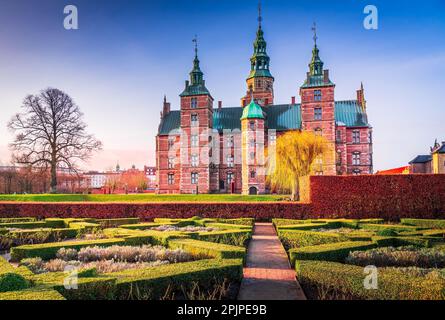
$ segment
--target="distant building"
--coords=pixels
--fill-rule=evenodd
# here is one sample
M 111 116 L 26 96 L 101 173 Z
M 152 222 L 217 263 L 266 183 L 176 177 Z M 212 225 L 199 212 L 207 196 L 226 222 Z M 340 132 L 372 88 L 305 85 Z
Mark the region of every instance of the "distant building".
M 416 156 L 413 160 L 409 162 L 410 168 L 411 173 L 422 173 L 445 174 L 445 140 L 440 144 L 435 140 L 433 147 L 430 148 L 430 155 L 420 155 Z
M 147 176 L 148 188 L 149 190 L 155 189 L 157 185 L 156 181 L 157 181 L 156 175 L 157 169 L 156 171 L 156 167 L 146 166 L 144 166 L 144 171 L 146 178 Z
M 84 176 L 85 185 L 87 185 L 89 189 L 100 189 L 104 187 L 105 187 L 107 180 L 107 173 L 102 172 L 90 171 L 91 172 L 84 173 L 83 178 Z
M 401 174 L 409 174 L 410 172 L 410 166 L 402 166 L 404 167 L 392 168 L 394 169 L 383 170 L 377 171 L 376 175 L 384 175 Z

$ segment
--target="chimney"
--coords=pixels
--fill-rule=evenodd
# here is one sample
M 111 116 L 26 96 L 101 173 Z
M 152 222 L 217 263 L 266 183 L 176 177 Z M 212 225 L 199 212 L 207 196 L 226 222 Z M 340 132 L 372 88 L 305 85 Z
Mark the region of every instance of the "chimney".
M 168 103 L 166 97 L 164 94 L 163 109 L 162 116 L 165 116 L 170 113 L 170 109 L 171 105 L 169 102 Z
M 324 70 L 324 74 L 323 72 L 324 78 L 324 83 L 329 83 L 329 70 Z
M 295 96 L 292 96 L 291 99 L 291 104 L 294 105 L 295 105 Z
M 222 101 L 218 101 L 218 109 L 221 109 L 222 107 Z

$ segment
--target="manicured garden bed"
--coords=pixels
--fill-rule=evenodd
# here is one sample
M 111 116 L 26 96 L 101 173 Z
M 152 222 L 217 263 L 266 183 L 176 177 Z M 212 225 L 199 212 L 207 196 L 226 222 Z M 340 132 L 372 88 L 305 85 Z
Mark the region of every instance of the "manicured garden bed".
M 338 219 L 308 220 L 274 219 L 274 224 L 281 240 L 288 253 L 291 264 L 295 267 L 297 278 L 309 299 L 375 299 L 388 300 L 392 299 L 437 300 L 445 300 L 445 225 L 443 220 L 401 219 L 401 223 L 386 223 L 382 220 L 358 220 Z M 365 267 L 374 266 L 377 270 L 376 283 L 377 287 L 370 288 L 365 286 L 369 273 Z
M 76 299 L 235 299 L 242 276 L 243 261 L 245 261 L 247 240 L 251 237 L 253 219 L 232 220 L 206 219 L 195 217 L 191 219 L 163 219 L 150 223 L 142 222 L 137 219 L 64 219 L 30 220 L 2 219 L 2 233 L 0 233 L 0 243 L 4 250 L 10 251 L 10 262 L 0 258 L 0 300 L 13 299 L 41 300 Z M 75 281 L 76 290 L 71 287 L 71 275 Z M 35 228 L 30 227 L 30 223 L 35 223 Z

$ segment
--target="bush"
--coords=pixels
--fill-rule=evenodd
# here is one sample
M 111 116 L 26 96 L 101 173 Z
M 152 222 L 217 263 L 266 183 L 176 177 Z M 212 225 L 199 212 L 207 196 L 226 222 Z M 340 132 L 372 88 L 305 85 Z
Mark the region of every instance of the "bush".
M 279 229 L 278 235 L 282 243 L 286 250 L 294 248 L 330 243 L 346 241 L 347 237 L 341 234 L 327 233 L 307 231 L 291 230 L 286 230 Z
M 390 228 L 384 228 L 386 229 L 381 229 L 377 231 L 376 235 L 378 236 L 389 237 L 393 237 L 398 235 L 398 234 L 394 229 Z
M 218 223 L 231 224 L 239 225 L 252 226 L 254 225 L 255 219 L 253 218 L 246 218 L 228 219 L 218 218 L 217 221 Z
M 33 222 L 20 222 L 4 223 L 0 223 L 0 228 L 12 228 L 27 229 L 44 228 L 46 227 L 46 223 L 42 221 L 35 221 Z
M 378 290 L 367 290 L 364 286 L 364 280 L 365 276 L 363 267 L 361 267 L 333 262 L 321 261 L 312 261 L 305 260 L 297 262 L 296 267 L 297 277 L 305 292 L 307 297 L 311 299 L 320 299 L 325 300 L 338 299 L 403 300 L 441 300 L 445 298 L 445 280 L 436 278 L 407 276 L 406 270 L 398 270 L 394 268 L 379 268 L 378 273 Z
M 360 227 L 361 229 L 374 231 L 376 232 L 384 230 L 389 230 L 387 229 L 397 232 L 401 232 L 403 231 L 408 232 L 412 232 L 418 230 L 418 228 L 413 226 L 400 225 L 394 224 L 361 224 Z
M 314 246 L 310 246 L 299 248 L 289 250 L 290 261 L 293 266 L 296 260 L 322 260 L 338 262 L 343 262 L 350 252 L 354 251 L 371 249 L 376 247 L 376 244 L 372 242 L 351 241 L 347 242 L 343 242 L 324 244 Z
M 190 235 L 194 238 L 199 240 L 212 242 L 219 243 L 236 246 L 246 246 L 251 237 L 251 232 L 247 230 L 225 230 L 221 231 L 205 232 L 200 232 L 196 235 Z
M 245 259 L 246 253 L 245 248 L 229 245 L 209 242 L 196 240 L 192 239 L 179 239 L 169 241 L 169 247 L 174 248 L 179 248 L 191 253 L 196 256 L 211 257 L 222 259 Z
M 136 270 L 129 270 L 112 274 L 118 277 L 114 299 L 133 299 L 137 300 L 175 298 L 175 293 L 180 294 L 189 290 L 192 285 L 197 285 L 203 288 L 208 288 L 214 286 L 222 281 L 227 281 L 230 283 L 240 283 L 242 276 L 242 260 L 238 259 L 226 259 L 222 260 L 214 259 L 161 266 L 156 268 L 152 268 Z
M 409 267 L 411 266 L 423 268 L 445 268 L 445 252 L 433 249 L 418 248 L 413 246 L 409 247 L 403 247 L 399 248 L 389 247 L 378 248 L 365 251 L 352 251 L 346 259 L 346 263 L 361 266 L 373 265 L 379 267 L 387 267 L 391 266 L 402 267 Z
M 18 274 L 11 272 L 8 272 L 0 274 L 0 292 L 15 291 L 25 289 L 29 287 L 29 284 L 27 280 L 22 276 Z
M 140 220 L 139 218 L 118 218 L 114 219 L 99 219 L 95 221 L 102 227 L 105 228 L 115 227 L 118 227 L 122 225 L 128 225 L 137 224 L 141 221 Z
M 57 300 L 66 300 L 60 293 L 55 290 L 47 289 L 45 288 L 41 289 L 35 288 L 30 289 L 17 291 L 13 291 L 2 293 L 0 293 L 0 300 L 52 300 L 50 301 Z
M 401 218 L 401 223 L 405 225 L 415 226 L 424 228 L 445 229 L 445 219 L 419 219 Z
M 0 223 L 15 223 L 20 222 L 18 223 L 27 222 L 32 222 L 36 220 L 35 218 L 0 218 Z
M 57 252 L 60 248 L 64 248 L 79 249 L 85 247 L 97 245 L 104 246 L 109 246 L 117 244 L 121 244 L 125 243 L 125 239 L 107 239 L 103 240 L 81 241 L 66 242 L 60 243 L 51 243 L 32 245 L 27 245 L 11 248 L 11 259 L 14 261 L 20 261 L 26 258 L 40 257 L 44 260 L 48 260 L 56 257 Z

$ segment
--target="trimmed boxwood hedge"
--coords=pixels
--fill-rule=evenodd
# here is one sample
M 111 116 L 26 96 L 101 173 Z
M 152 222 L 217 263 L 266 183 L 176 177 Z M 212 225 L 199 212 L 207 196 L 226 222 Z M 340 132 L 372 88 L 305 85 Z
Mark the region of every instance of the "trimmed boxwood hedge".
M 178 264 L 174 264 L 151 268 L 135 270 L 128 270 L 111 274 L 118 278 L 114 295 L 114 299 L 159 299 L 163 298 L 167 291 L 173 292 L 178 291 L 183 291 L 195 284 L 197 284 L 201 287 L 207 288 L 218 282 L 220 283 L 225 280 L 231 283 L 235 282 L 239 283 L 242 279 L 243 265 L 241 259 L 225 259 L 221 260 L 217 259 L 202 260 Z
M 27 230 L 13 231 L 9 232 L 10 235 L 18 237 L 33 237 L 31 236 L 36 235 L 39 233 L 48 233 L 50 242 L 51 241 L 58 239 L 74 238 L 76 237 L 78 233 L 80 228 L 56 228 L 52 229 L 47 229 L 49 230 L 41 229 L 31 229 Z
M 36 220 L 36 218 L 28 218 L 24 217 L 22 218 L 0 218 L 0 223 L 5 223 L 28 222 L 32 222 Z
M 4 223 L 0 223 L 0 228 L 15 228 L 26 229 L 43 228 L 47 227 L 46 222 L 42 221 L 32 221 L 30 222 L 18 222 Z
M 365 276 L 363 267 L 343 264 L 334 262 L 302 260 L 297 263 L 295 267 L 298 279 L 309 299 L 354 299 L 387 300 L 441 300 L 445 299 L 445 279 L 433 279 L 426 277 L 422 277 L 420 281 L 418 277 L 407 277 L 405 271 L 392 268 L 378 268 L 378 290 L 365 289 L 364 284 Z
M 328 261 L 343 262 L 346 257 L 348 256 L 351 251 L 365 250 L 377 247 L 377 244 L 373 242 L 357 241 L 348 241 L 346 242 L 341 242 L 324 244 L 299 248 L 296 248 L 289 250 L 289 255 L 291 264 L 294 265 L 296 260 L 323 260 Z
M 29 287 L 30 285 L 28 281 L 21 275 L 17 273 L 14 267 L 7 262 L 4 258 L 0 256 L 0 293 L 4 292 L 21 290 Z
M 122 225 L 129 225 L 141 223 L 139 218 L 116 218 L 114 219 L 97 219 L 95 222 L 99 224 L 101 227 L 106 228 L 114 227 L 118 227 Z
M 201 241 L 193 239 L 178 239 L 174 240 L 169 240 L 168 245 L 172 249 L 179 248 L 194 254 L 217 258 L 222 259 L 231 259 L 236 258 L 241 259 L 245 259 L 246 253 L 246 249 L 242 247 L 233 246 L 224 244 Z
M 36 289 L 32 288 L 24 290 L 16 291 L 12 291 L 8 292 L 0 293 L 0 300 L 44 300 L 48 301 L 49 300 L 53 301 L 58 300 L 66 300 L 60 293 L 55 290 L 47 289 Z
M 80 241 L 62 242 L 41 244 L 31 245 L 25 245 L 17 247 L 11 248 L 11 261 L 19 261 L 25 258 L 41 257 L 43 260 L 47 260 L 51 259 L 55 257 L 57 252 L 61 248 L 68 248 L 79 249 L 84 247 L 93 246 L 108 246 L 120 244 L 124 244 L 126 240 L 122 239 L 100 239 L 102 240 Z
M 445 219 L 421 219 L 401 218 L 401 223 L 405 225 L 415 226 L 424 228 L 445 229 Z
M 342 242 L 346 241 L 348 239 L 346 236 L 336 233 L 304 231 L 299 230 L 285 229 L 280 228 L 278 232 L 279 239 L 280 239 L 287 251 L 288 250 L 294 248 L 323 244 L 327 243 Z

